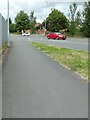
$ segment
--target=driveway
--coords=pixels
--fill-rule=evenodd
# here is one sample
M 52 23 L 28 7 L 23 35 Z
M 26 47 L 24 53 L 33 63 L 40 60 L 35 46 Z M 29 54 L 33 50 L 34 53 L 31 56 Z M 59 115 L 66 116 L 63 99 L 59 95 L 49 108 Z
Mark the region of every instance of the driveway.
M 3 118 L 88 118 L 88 83 L 86 82 L 81 78 L 73 72 L 68 70 L 61 65 L 60 65 L 56 62 L 44 54 L 42 53 L 34 47 L 30 45 L 29 44 L 28 38 L 19 36 L 14 36 L 13 39 L 13 44 L 8 54 L 5 58 L 5 60 L 3 64 L 2 78 L 2 92 L 3 96 L 2 101 L 2 108 Z

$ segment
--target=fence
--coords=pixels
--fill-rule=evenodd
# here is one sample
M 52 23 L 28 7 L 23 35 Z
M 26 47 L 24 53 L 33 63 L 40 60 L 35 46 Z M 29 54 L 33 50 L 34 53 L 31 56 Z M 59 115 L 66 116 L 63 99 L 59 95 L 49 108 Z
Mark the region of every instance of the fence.
M 7 24 L 7 20 L 5 20 L 3 16 L 0 14 L 0 46 L 1 48 L 2 44 L 6 43 L 6 42 L 8 39 L 8 33 Z

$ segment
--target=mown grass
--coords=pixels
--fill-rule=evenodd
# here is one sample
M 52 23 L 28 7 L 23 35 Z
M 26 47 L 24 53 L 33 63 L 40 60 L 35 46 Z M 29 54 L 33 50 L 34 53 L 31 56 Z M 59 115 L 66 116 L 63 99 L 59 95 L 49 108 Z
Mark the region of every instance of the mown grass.
M 31 42 L 31 44 L 35 46 L 43 52 L 49 55 L 50 57 L 59 62 L 59 63 L 64 65 L 70 69 L 80 74 L 84 79 L 88 80 L 88 63 L 89 65 L 88 58 L 88 52 L 84 52 L 70 49 L 64 48 L 59 48 L 55 46 L 43 44 L 41 43 Z

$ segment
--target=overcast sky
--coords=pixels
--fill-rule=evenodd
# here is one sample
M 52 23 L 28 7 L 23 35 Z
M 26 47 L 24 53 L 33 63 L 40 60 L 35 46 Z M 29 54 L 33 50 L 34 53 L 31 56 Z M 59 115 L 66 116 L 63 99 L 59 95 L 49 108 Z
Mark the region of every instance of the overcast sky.
M 14 19 L 17 14 L 20 10 L 24 10 L 29 16 L 30 14 L 30 12 L 33 11 L 35 12 L 35 15 L 37 19 L 37 22 L 42 22 L 48 15 L 51 11 L 51 8 L 55 8 L 59 10 L 65 14 L 67 17 L 69 10 L 69 5 L 73 3 L 74 2 L 76 2 L 78 5 L 78 9 L 81 10 L 83 9 L 83 5 L 86 0 L 46 0 L 48 1 L 44 0 L 9 0 L 9 4 L 10 8 L 9 9 L 10 13 L 10 17 L 14 22 Z M 0 13 L 5 17 L 3 18 L 7 18 L 7 0 L 0 0 Z

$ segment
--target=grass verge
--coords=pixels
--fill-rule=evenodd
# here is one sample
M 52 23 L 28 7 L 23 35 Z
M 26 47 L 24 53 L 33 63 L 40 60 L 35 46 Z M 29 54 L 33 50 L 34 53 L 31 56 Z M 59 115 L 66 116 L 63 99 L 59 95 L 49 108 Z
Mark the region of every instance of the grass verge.
M 0 49 L 0 55 L 2 55 L 4 53 L 8 46 L 6 42 L 5 45 L 4 43 Z
M 62 64 L 68 68 L 74 71 L 84 78 L 86 80 L 88 80 L 88 63 L 89 65 L 88 58 L 88 52 L 84 52 L 70 49 L 64 48 L 59 48 L 55 46 L 49 45 L 44 44 L 35 42 L 31 42 L 31 44 L 38 48 L 39 50 L 45 53 L 55 60 L 59 62 L 61 64 Z
M 1 48 L 0 49 L 0 55 L 1 55 L 6 51 L 8 47 L 8 43 L 6 42 L 7 43 L 3 43 Z M 13 43 L 12 40 L 11 42 L 10 40 L 10 47 Z

